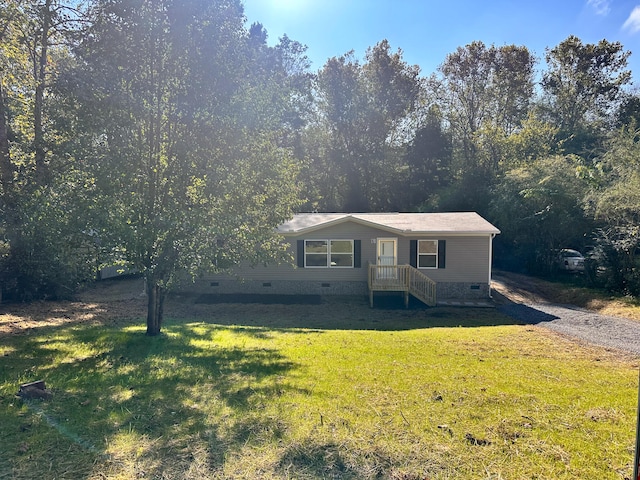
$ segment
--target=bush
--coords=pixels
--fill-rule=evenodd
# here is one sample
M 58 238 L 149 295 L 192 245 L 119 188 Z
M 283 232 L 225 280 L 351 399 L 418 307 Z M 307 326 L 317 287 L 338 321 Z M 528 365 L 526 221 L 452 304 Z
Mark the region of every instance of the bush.
M 3 244 L 2 255 L 0 259 L 0 282 L 3 300 L 22 302 L 45 299 L 51 300 L 70 299 L 81 284 L 95 278 L 95 272 L 94 263 L 89 250 L 80 248 L 75 249 L 39 241 L 22 242 L 19 246 Z
M 640 245 L 640 237 L 636 228 L 624 227 L 617 227 L 606 230 L 599 230 L 594 238 L 595 246 L 588 259 L 586 269 L 588 275 L 595 285 L 605 288 L 610 291 L 627 295 L 640 296 L 640 260 L 637 255 Z

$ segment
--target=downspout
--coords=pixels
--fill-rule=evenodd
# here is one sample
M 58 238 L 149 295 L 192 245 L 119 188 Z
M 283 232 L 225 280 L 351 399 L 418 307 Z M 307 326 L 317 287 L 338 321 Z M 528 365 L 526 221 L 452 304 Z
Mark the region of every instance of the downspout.
M 492 250 L 493 238 L 494 240 L 496 234 L 492 233 L 489 238 L 490 238 L 489 246 L 488 273 L 489 298 L 493 298 L 491 292 L 492 267 Z

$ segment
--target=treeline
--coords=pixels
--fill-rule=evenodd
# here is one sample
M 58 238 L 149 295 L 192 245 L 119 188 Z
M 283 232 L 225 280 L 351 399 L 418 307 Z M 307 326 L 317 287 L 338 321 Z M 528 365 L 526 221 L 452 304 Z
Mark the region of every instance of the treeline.
M 640 238 L 640 166 L 639 143 L 640 97 L 630 87 L 629 54 L 619 42 L 584 43 L 572 36 L 548 50 L 540 61 L 524 46 L 487 46 L 478 40 L 447 55 L 437 72 L 421 72 L 384 40 L 369 49 L 362 60 L 349 53 L 328 60 L 318 72 L 312 72 L 303 45 L 285 36 L 273 48 L 267 44 L 267 31 L 261 24 L 246 25 L 240 0 L 94 0 L 85 5 L 59 0 L 7 0 L 0 5 L 0 232 L 0 280 L 4 296 L 20 300 L 68 295 L 83 281 L 94 276 L 100 263 L 118 261 L 143 273 L 150 293 L 148 328 L 160 330 L 164 294 L 181 272 L 223 269 L 244 258 L 257 263 L 287 259 L 272 229 L 296 211 L 477 211 L 501 228 L 494 255 L 499 266 L 539 272 L 550 268 L 556 248 L 589 248 L 599 255 L 599 267 L 591 277 L 610 288 L 636 295 L 640 293 L 640 276 L 635 256 Z

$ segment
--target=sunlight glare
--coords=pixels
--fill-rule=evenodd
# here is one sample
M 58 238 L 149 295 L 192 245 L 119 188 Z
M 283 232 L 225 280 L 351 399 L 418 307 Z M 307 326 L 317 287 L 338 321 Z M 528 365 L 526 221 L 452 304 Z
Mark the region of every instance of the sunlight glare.
M 309 0 L 270 0 L 271 7 L 275 10 L 289 12 L 297 12 L 301 11 L 306 8 L 309 4 Z

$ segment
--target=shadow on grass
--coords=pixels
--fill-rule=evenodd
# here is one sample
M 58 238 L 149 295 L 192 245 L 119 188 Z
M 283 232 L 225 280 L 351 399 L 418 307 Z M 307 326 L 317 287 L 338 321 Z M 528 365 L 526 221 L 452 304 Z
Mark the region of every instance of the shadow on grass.
M 92 464 L 114 465 L 129 461 L 144 466 L 144 472 L 137 474 L 150 478 L 159 478 L 192 462 L 191 444 L 207 436 L 211 458 L 206 470 L 221 469 L 226 453 L 239 449 L 258 434 L 280 436 L 288 428 L 279 421 L 263 417 L 261 407 L 268 399 L 293 394 L 309 394 L 281 380 L 297 366 L 277 351 L 260 342 L 260 346 L 243 346 L 248 329 L 232 329 L 235 340 L 225 347 L 215 340 L 220 331 L 230 329 L 206 325 L 173 324 L 165 327 L 165 334 L 154 338 L 146 337 L 141 328 L 119 330 L 95 326 L 40 329 L 37 334 L 10 337 L 13 348 L 4 358 L 0 378 L 0 421 L 3 425 L 3 433 L 0 437 L 0 451 L 13 453 L 5 457 L 0 454 L 0 466 L 14 478 L 52 477 L 68 478 L 69 466 L 61 452 L 79 450 L 84 458 L 73 467 L 73 478 L 90 478 Z M 13 398 L 19 384 L 31 377 L 44 379 L 54 395 L 50 400 L 23 402 Z M 38 465 L 51 470 L 38 472 Z
M 480 308 L 447 306 L 429 307 L 414 299 L 410 299 L 409 308 L 404 308 L 404 301 L 401 295 L 376 298 L 375 308 L 370 308 L 368 299 L 364 297 L 351 297 L 323 299 L 323 303 L 310 305 L 301 303 L 195 303 L 179 299 L 172 299 L 167 316 L 176 321 L 201 321 L 205 323 L 230 326 L 240 326 L 248 329 L 246 333 L 259 337 L 268 336 L 270 331 L 303 331 L 350 330 L 400 331 L 417 329 L 451 327 L 473 327 L 507 325 L 522 325 L 531 323 L 503 312 L 496 308 Z
M 9 353 L 3 357 L 0 372 L 0 420 L 3 426 L 0 441 L 0 452 L 0 470 L 11 472 L 11 478 L 98 478 L 103 472 L 118 471 L 128 478 L 233 478 L 224 471 L 229 457 L 246 455 L 247 449 L 261 451 L 269 444 L 274 452 L 273 468 L 284 477 L 327 478 L 361 478 L 374 471 L 379 478 L 394 478 L 392 468 L 399 460 L 390 453 L 360 449 L 348 452 L 328 438 L 312 438 L 287 445 L 290 422 L 286 410 L 273 414 L 274 399 L 313 394 L 292 384 L 288 379 L 301 373 L 298 365 L 267 342 L 276 330 L 300 336 L 319 335 L 327 329 L 402 330 L 417 328 L 502 325 L 520 323 L 495 309 L 444 308 L 370 309 L 365 302 L 313 305 L 210 305 L 193 312 L 176 304 L 161 337 L 145 337 L 142 319 L 138 326 L 121 328 L 87 325 L 41 327 L 26 335 L 6 337 Z M 52 400 L 36 403 L 37 409 L 26 410 L 13 397 L 19 382 L 43 378 L 54 393 Z M 132 471 L 123 473 L 123 464 Z

